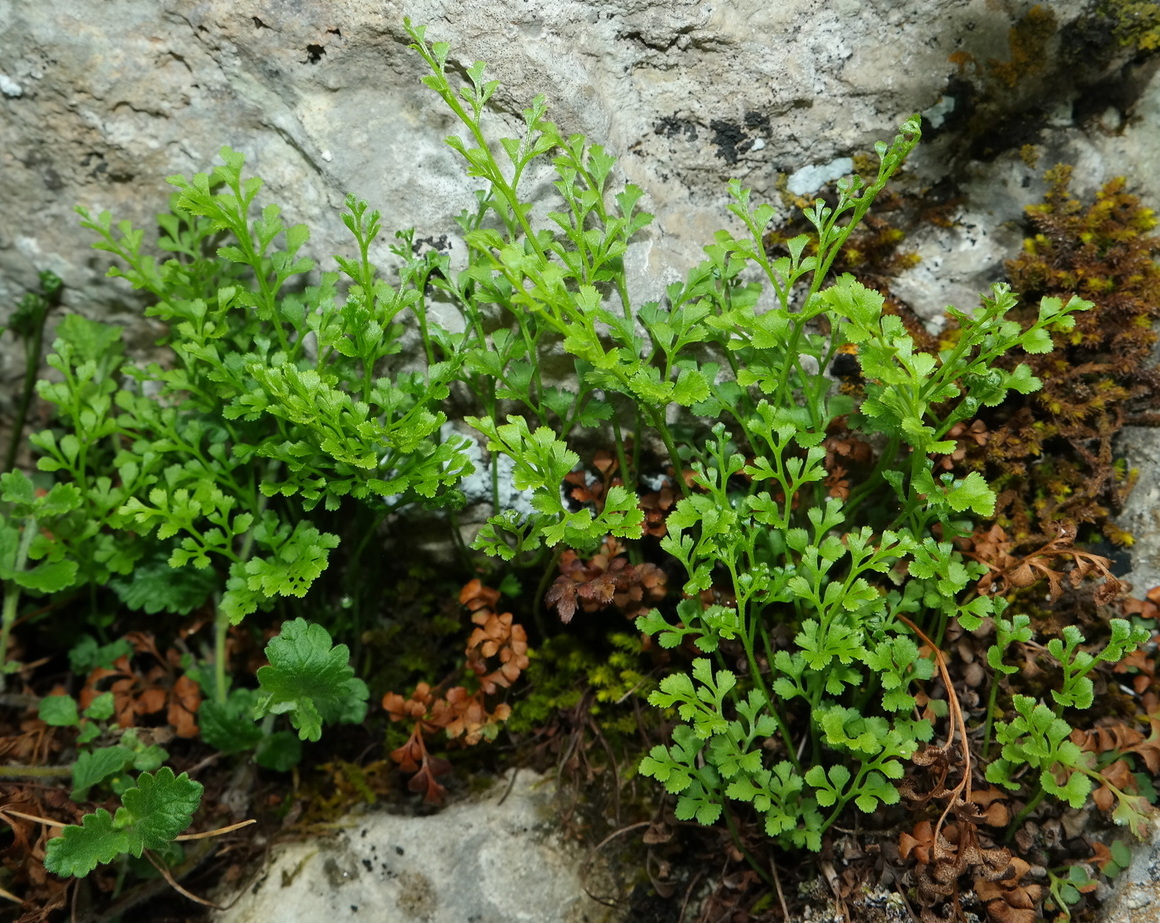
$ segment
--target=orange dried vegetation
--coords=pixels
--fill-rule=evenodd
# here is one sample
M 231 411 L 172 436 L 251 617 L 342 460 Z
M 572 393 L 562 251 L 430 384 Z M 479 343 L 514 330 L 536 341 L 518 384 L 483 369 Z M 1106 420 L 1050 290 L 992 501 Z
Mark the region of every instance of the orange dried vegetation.
M 472 612 L 471 618 L 476 627 L 469 638 L 465 650 L 465 665 L 479 687 L 472 690 L 463 685 L 452 686 L 441 693 L 426 682 L 418 683 L 408 699 L 392 691 L 383 696 L 382 704 L 392 721 L 410 721 L 413 729 L 406 743 L 391 752 L 390 757 L 403 772 L 413 774 L 407 785 L 411 791 L 422 794 L 428 803 L 442 803 L 447 791 L 438 778 L 450 771 L 450 763 L 431 754 L 427 747 L 427 738 L 441 732 L 450 740 L 470 746 L 497 735 L 499 724 L 510 716 L 510 706 L 504 702 L 489 704 L 487 697 L 511 686 L 529 663 L 526 632 L 513 618 L 511 612 L 497 613 L 500 593 L 475 579 L 465 585 L 460 592 L 460 602 Z
M 199 734 L 196 718 L 201 702 L 201 694 L 197 683 L 182 672 L 181 653 L 171 647 L 163 654 L 157 649 L 152 633 L 130 632 L 124 636 L 134 648 L 135 657 L 123 656 L 115 661 L 112 668 L 97 668 L 90 673 L 79 696 L 80 709 L 87 708 L 98 695 L 110 690 L 114 696 L 114 717 L 121 728 L 135 727 L 141 718 L 163 715 L 178 737 L 193 738 Z M 137 663 L 139 655 L 144 655 L 155 661 L 153 666 L 143 670 Z

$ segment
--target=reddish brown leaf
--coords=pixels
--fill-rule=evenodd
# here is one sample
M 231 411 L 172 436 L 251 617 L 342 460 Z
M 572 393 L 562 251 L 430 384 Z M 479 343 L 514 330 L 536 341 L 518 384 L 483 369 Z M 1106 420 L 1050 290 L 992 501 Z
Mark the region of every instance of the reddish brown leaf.
M 563 624 L 569 624 L 574 616 L 577 608 L 577 589 L 575 583 L 565 576 L 559 576 L 553 583 L 546 594 L 545 601 L 549 608 L 554 608 Z
M 192 738 L 197 736 L 199 732 L 196 717 L 201 701 L 200 687 L 188 676 L 183 675 L 175 683 L 170 693 L 167 711 L 167 722 L 172 725 L 177 736 L 183 738 Z

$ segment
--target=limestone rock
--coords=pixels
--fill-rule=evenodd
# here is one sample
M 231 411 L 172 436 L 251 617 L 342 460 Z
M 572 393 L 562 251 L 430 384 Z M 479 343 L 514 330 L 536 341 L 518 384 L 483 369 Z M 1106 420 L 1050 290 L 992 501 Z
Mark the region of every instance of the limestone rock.
M 481 796 L 450 805 L 435 816 L 418 817 L 376 812 L 349 818 L 343 830 L 333 837 L 314 839 L 277 849 L 263 878 L 226 911 L 216 916 L 217 923 L 264 923 L 275 918 L 281 923 L 329 921 L 389 920 L 393 923 L 520 923 L 609 923 L 620 918 L 588 894 L 585 885 L 600 893 L 582 851 L 560 842 L 551 781 L 522 770 L 509 788 L 510 779 L 502 780 Z
M 736 176 L 765 198 L 774 197 L 782 175 L 826 176 L 828 168 L 892 135 L 900 121 L 915 111 L 936 109 L 964 87 L 955 53 L 983 62 L 1008 58 L 1010 34 L 1028 5 L 970 0 L 768 3 L 752 0 L 708 6 L 695 0 L 550 0 L 530 6 L 520 0 L 428 0 L 372 6 L 350 0 L 313 0 L 273 6 L 253 0 L 111 0 L 95 8 L 61 0 L 30 4 L 0 1 L 0 76 L 0 194 L 8 219 L 0 232 L 0 313 L 35 283 L 37 269 L 53 269 L 66 280 L 68 306 L 95 314 L 130 316 L 140 308 L 122 285 L 101 279 L 106 263 L 71 213 L 76 203 L 148 226 L 167 196 L 166 175 L 208 170 L 224 143 L 246 153 L 291 222 L 307 222 L 314 234 L 312 252 L 321 260 L 350 246 L 338 216 L 344 194 L 351 191 L 384 212 L 386 228 L 416 226 L 418 239 L 450 240 L 474 185 L 440 139 L 458 128 L 420 81 L 423 64 L 407 47 L 402 15 L 430 25 L 428 38 L 449 41 L 459 67 L 481 58 L 504 85 L 495 99 L 494 136 L 518 129 L 520 111 L 541 92 L 564 132 L 581 131 L 619 156 L 626 178 L 643 186 L 658 221 L 633 254 L 638 296 L 644 301 L 685 271 L 727 216 L 725 183 Z M 1053 61 L 1033 70 L 1025 95 L 1052 85 L 1066 103 L 1075 66 Z M 933 148 L 922 170 L 941 176 L 962 130 L 946 117 L 947 142 Z M 1088 6 L 1081 0 L 1052 3 L 1055 29 L 1062 33 Z
M 1132 585 L 1132 595 L 1140 597 L 1160 584 L 1160 431 L 1150 427 L 1126 427 L 1120 435 L 1117 447 L 1125 456 L 1129 470 L 1135 470 L 1138 474 L 1136 486 L 1128 497 L 1117 523 L 1138 539 L 1131 552 L 1131 572 L 1125 577 Z
M 1121 873 L 1113 885 L 1111 895 L 1101 909 L 1101 923 L 1157 923 L 1160 919 L 1160 821 L 1151 823 L 1149 840 L 1137 847 L 1130 867 Z

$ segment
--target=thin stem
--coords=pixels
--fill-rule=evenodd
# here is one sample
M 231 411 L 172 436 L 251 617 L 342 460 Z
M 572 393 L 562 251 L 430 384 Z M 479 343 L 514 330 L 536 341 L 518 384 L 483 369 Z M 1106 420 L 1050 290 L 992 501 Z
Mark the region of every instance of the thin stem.
M 956 729 L 962 737 L 960 748 L 963 759 L 963 778 L 952 790 L 952 796 L 949 800 L 934 829 L 934 841 L 937 841 L 946 820 L 956 803 L 965 803 L 970 801 L 972 790 L 972 762 L 964 717 L 946 663 L 945 656 L 939 647 L 912 621 L 899 613 L 896 617 L 914 631 L 933 651 L 938 669 L 946 689 L 950 714 L 950 724 L 944 749 L 949 752 L 954 741 Z
M 38 778 L 43 779 L 72 777 L 74 770 L 74 766 L 45 766 L 41 767 L 0 765 L 0 778 Z M 15 814 L 15 812 L 8 811 L 4 813 Z M 27 815 L 18 815 L 24 817 Z
M 664 408 L 658 409 L 649 407 L 647 411 L 652 420 L 653 425 L 663 442 L 675 472 L 677 481 L 683 496 L 689 496 L 690 490 L 684 475 L 684 469 L 670 431 L 663 417 Z
M 774 887 L 774 883 L 771 877 L 746 847 L 742 840 L 735 820 L 730 812 L 726 808 L 723 812 L 734 846 L 745 858 L 747 862 L 769 887 Z
M 629 487 L 635 487 L 636 479 L 636 471 L 630 468 L 627 459 L 624 449 L 624 442 L 618 419 L 613 415 L 611 422 L 617 458 L 625 485 Z
M 463 527 L 456 511 L 452 509 L 448 511 L 448 519 L 453 543 L 465 572 L 470 573 L 473 569 L 473 561 L 470 548 L 465 541 L 462 531 Z
M 26 341 L 25 357 L 26 365 L 23 386 L 9 435 L 9 442 L 4 463 L 3 471 L 7 472 L 13 470 L 17 453 L 21 444 L 28 411 L 36 386 L 41 355 L 44 321 L 47 312 L 42 310 L 38 314 L 37 321 L 34 326 L 31 339 Z
M 1009 843 L 1013 838 L 1016 832 L 1020 829 L 1027 818 L 1038 806 L 1046 794 L 1046 790 L 1040 784 L 1035 794 L 1031 799 L 1017 815 L 1013 819 L 1007 830 L 1004 841 Z
M 20 587 L 14 579 L 5 582 L 5 595 L 2 616 L 0 616 L 0 693 L 5 689 L 6 673 L 2 668 L 7 663 L 7 655 L 10 632 L 16 621 L 18 605 L 21 594 Z M 25 521 L 13 566 L 13 571 L 18 574 L 24 569 L 33 537 L 37 532 L 37 522 L 35 517 L 30 517 Z
M 215 600 L 214 655 L 215 694 L 218 704 L 224 705 L 227 701 L 229 688 L 226 674 L 227 662 L 227 644 L 228 632 L 231 625 L 229 617 L 222 609 L 220 595 Z M 243 563 L 248 560 L 253 548 L 255 528 L 259 525 L 270 499 L 257 490 L 257 503 L 254 506 L 254 523 L 243 537 L 237 561 Z M 263 473 L 265 477 L 272 478 L 282 462 L 271 458 Z
M 499 452 L 493 452 L 489 461 L 490 486 L 492 502 L 492 509 L 494 514 L 498 515 L 502 509 L 500 502 L 499 489 L 499 479 L 498 464 L 500 456 Z M 494 411 L 491 415 L 492 419 L 495 419 Z
M 230 626 L 230 621 L 223 611 L 218 596 L 215 606 L 214 639 L 214 659 L 215 697 L 219 705 L 225 705 L 228 698 L 228 685 L 226 671 L 228 630 Z
M 562 544 L 556 548 L 550 561 L 544 569 L 532 600 L 533 608 L 533 620 L 542 639 L 548 637 L 542 605 L 542 601 L 546 593 L 549 584 L 554 578 L 558 563 L 565 549 Z
M 999 683 L 999 677 L 997 673 L 992 679 L 983 734 L 983 739 L 981 752 L 984 759 L 988 758 L 991 744 L 991 736 L 996 706 Z
M 2 618 L 2 624 L 0 624 L 0 667 L 6 666 L 8 645 L 11 628 L 15 622 L 18 603 L 21 594 L 19 588 L 14 581 L 7 581 L 4 587 L 5 591 Z M 0 693 L 4 690 L 6 682 L 6 672 L 0 668 Z

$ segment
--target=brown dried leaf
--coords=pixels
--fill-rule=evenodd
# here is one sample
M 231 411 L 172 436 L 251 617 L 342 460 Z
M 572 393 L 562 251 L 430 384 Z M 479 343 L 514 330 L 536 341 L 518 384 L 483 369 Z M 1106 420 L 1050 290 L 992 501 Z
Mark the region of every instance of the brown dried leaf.
M 545 601 L 549 608 L 554 608 L 563 624 L 569 624 L 574 617 L 577 607 L 577 598 L 578 594 L 577 585 L 568 576 L 558 576 L 545 594 Z
M 196 717 L 201 701 L 200 687 L 189 676 L 183 675 L 175 682 L 170 692 L 167 713 L 167 722 L 172 725 L 178 737 L 185 738 L 192 738 L 197 736 L 199 732 Z

